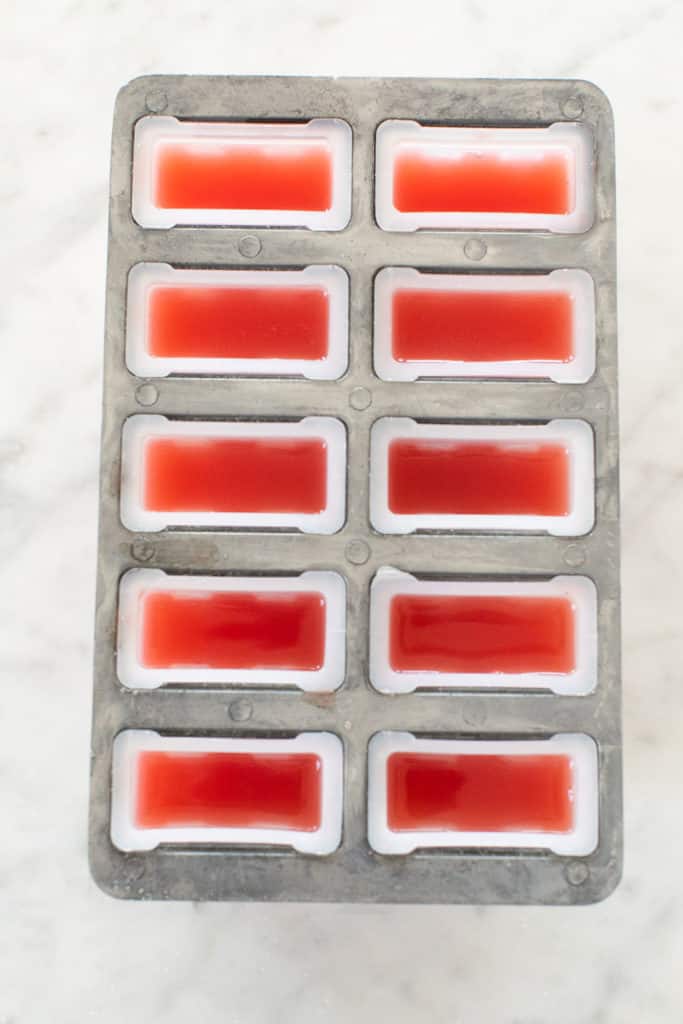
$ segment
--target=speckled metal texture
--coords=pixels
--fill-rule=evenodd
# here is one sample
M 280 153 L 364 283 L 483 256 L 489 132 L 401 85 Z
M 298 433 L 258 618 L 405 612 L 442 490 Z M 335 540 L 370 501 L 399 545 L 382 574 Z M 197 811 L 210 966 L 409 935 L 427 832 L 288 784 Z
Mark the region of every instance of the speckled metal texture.
M 123 88 L 116 101 L 113 134 L 105 352 L 89 853 L 93 875 L 102 888 L 118 897 L 207 900 L 281 900 L 449 903 L 578 904 L 601 900 L 616 886 L 622 865 L 617 378 L 613 125 L 609 103 L 595 86 L 578 81 L 172 77 L 139 78 Z M 537 851 L 433 850 L 395 857 L 374 854 L 368 845 L 366 822 L 367 745 L 373 734 L 385 728 L 438 737 L 541 737 L 564 731 L 588 733 L 599 745 L 600 839 L 595 853 L 577 860 Z M 343 839 L 336 853 L 318 858 L 280 849 L 160 848 L 148 853 L 121 853 L 109 836 L 112 741 L 125 727 L 211 736 L 288 736 L 304 730 L 330 730 L 343 740 L 345 759 Z M 170 573 L 254 574 L 331 568 L 345 576 L 348 598 L 347 670 L 344 685 L 332 695 L 235 687 L 129 691 L 117 681 L 115 657 L 118 580 L 125 571 L 136 566 L 158 567 Z M 577 572 L 592 577 L 598 589 L 599 677 L 595 693 L 577 697 L 535 692 L 419 692 L 391 697 L 374 692 L 368 681 L 369 583 L 382 565 L 425 576 L 530 578 Z M 297 419 L 310 414 L 334 415 L 349 431 L 347 524 L 334 536 L 174 529 L 134 536 L 122 526 L 119 515 L 121 429 L 126 417 L 145 411 L 190 418 Z M 372 532 L 368 507 L 369 431 L 379 417 L 400 415 L 435 421 L 541 422 L 562 416 L 585 419 L 595 431 L 596 519 L 592 532 L 577 539 L 542 535 L 444 533 L 389 537 Z M 350 358 L 348 371 L 340 381 L 175 378 L 147 381 L 133 377 L 124 363 L 126 283 L 128 271 L 138 261 L 160 261 L 183 267 L 301 268 L 310 264 L 338 264 L 350 275 Z M 437 380 L 392 384 L 378 380 L 372 369 L 373 278 L 381 267 L 402 266 L 463 272 L 538 271 L 578 266 L 592 274 L 596 289 L 597 371 L 584 385 L 531 381 Z M 353 129 L 352 219 L 344 231 L 186 227 L 144 231 L 131 217 L 131 161 L 134 124 L 148 113 L 217 120 L 343 118 Z M 597 220 L 582 235 L 456 231 L 383 232 L 374 222 L 374 148 L 376 127 L 388 117 L 451 125 L 543 126 L 559 121 L 584 121 L 593 129 Z

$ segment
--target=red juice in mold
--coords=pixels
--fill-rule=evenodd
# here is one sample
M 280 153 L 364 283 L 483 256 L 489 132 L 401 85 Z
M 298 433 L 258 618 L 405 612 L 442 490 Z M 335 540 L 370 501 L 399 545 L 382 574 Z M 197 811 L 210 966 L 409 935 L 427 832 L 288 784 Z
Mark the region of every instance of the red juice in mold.
M 401 213 L 426 212 L 517 213 L 563 215 L 571 212 L 573 198 L 570 177 L 570 156 L 564 152 L 548 152 L 538 155 L 516 156 L 513 160 L 498 152 L 468 152 L 452 155 L 405 147 L 397 152 L 394 165 L 393 202 L 396 209 Z
M 392 313 L 392 347 L 394 358 L 400 361 L 451 361 L 474 362 L 516 361 L 544 361 L 567 362 L 573 358 L 573 303 L 566 292 L 445 291 L 400 289 L 394 294 Z
M 323 439 L 278 438 L 223 437 L 205 438 L 149 437 L 144 447 L 144 505 L 147 510 L 255 513 L 287 513 L 318 514 L 327 506 L 327 445 Z
M 568 514 L 570 505 L 569 452 L 560 444 L 529 442 L 495 442 L 397 439 L 390 442 L 388 456 L 388 502 L 390 510 L 397 514 L 533 515 L 560 516 Z
M 173 287 L 157 286 L 150 292 L 149 307 L 148 349 L 154 357 L 191 358 L 320 360 L 328 355 L 329 295 L 322 288 L 250 287 Z
M 428 671 L 447 673 L 502 673 L 515 674 L 539 672 L 568 673 L 574 670 L 576 663 L 574 610 L 570 600 L 563 597 L 522 597 L 494 595 L 427 595 L 405 594 L 392 597 L 390 608 L 389 660 L 393 671 L 413 672 Z
M 165 209 L 211 209 L 328 211 L 332 204 L 332 155 L 328 146 L 308 143 L 270 144 L 263 142 L 240 141 L 208 146 L 184 143 L 167 143 L 159 147 L 156 171 L 156 205 Z
M 319 828 L 321 820 L 321 760 L 316 754 L 273 754 L 141 751 L 137 763 L 137 785 L 134 818 L 138 828 L 204 827 L 229 828 L 277 828 L 313 831 Z
M 325 655 L 325 624 L 326 606 L 323 594 L 314 592 L 180 591 L 149 591 L 142 602 L 142 664 L 148 668 L 192 667 L 247 669 L 285 669 L 315 671 L 321 668 Z
M 571 759 L 564 755 L 430 754 L 395 752 L 387 760 L 387 815 L 389 828 L 395 831 L 427 831 L 453 830 L 467 832 L 539 831 L 564 834 L 573 828 L 573 776 Z

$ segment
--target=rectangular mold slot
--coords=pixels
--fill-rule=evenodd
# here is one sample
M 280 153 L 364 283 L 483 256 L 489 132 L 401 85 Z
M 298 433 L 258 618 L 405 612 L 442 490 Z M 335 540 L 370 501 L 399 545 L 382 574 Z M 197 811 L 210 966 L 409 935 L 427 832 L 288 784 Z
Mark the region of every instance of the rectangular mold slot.
M 557 576 L 549 580 L 427 580 L 384 566 L 374 577 L 371 588 L 370 635 L 370 681 L 382 693 L 409 693 L 418 688 L 548 690 L 560 694 L 588 694 L 595 689 L 597 678 L 597 596 L 594 582 L 583 576 Z
M 169 375 L 260 376 L 302 376 L 310 379 L 333 380 L 342 376 L 348 364 L 348 276 L 339 266 L 311 266 L 299 271 L 249 270 L 178 269 L 164 263 L 138 263 L 130 270 L 127 296 L 126 363 L 131 372 L 142 377 L 164 377 Z
M 381 854 L 406 855 L 420 848 L 459 848 L 550 849 L 554 854 L 580 856 L 594 852 L 598 841 L 598 760 L 595 740 L 584 734 L 558 734 L 548 739 L 501 740 L 425 739 L 406 732 L 380 732 L 369 743 L 368 835 L 371 847 Z
M 121 500 L 121 516 L 124 526 L 133 531 L 159 531 L 170 526 L 230 528 L 297 529 L 306 533 L 333 534 L 341 528 L 345 517 L 346 435 L 342 422 L 331 417 L 311 416 L 296 422 L 175 421 L 159 415 L 135 415 L 128 418 L 123 426 Z
M 591 529 L 594 521 L 594 470 L 593 433 L 588 423 L 578 420 L 554 420 L 546 424 L 425 424 L 409 418 L 387 417 L 374 422 L 371 437 L 370 505 L 372 526 L 380 533 L 409 533 L 417 530 L 518 531 L 541 531 L 560 536 L 583 535 Z
M 164 736 L 149 730 L 125 730 L 116 736 L 113 749 L 111 839 L 121 851 L 152 850 L 161 844 L 273 845 L 289 846 L 302 853 L 324 855 L 335 851 L 341 839 L 343 754 L 341 741 L 332 733 L 302 733 L 291 739 Z
M 342 685 L 345 667 L 346 589 L 343 577 L 332 571 L 307 571 L 296 577 L 238 576 L 171 576 L 158 569 L 132 569 L 120 581 L 117 650 L 118 679 L 128 688 L 147 689 L 170 683 L 194 686 L 225 684 L 298 687 L 308 692 L 330 692 Z
M 546 378 L 563 383 L 584 383 L 595 371 L 595 305 L 593 280 L 588 273 L 579 269 L 560 269 L 547 274 L 427 274 L 408 267 L 391 267 L 381 270 L 375 280 L 374 331 L 374 364 L 377 375 L 386 381 L 413 381 L 420 378 Z
M 379 125 L 376 136 L 376 217 L 380 228 L 390 231 L 411 231 L 422 228 L 543 230 L 552 232 L 577 233 L 590 229 L 594 218 L 594 178 L 592 133 L 585 124 L 558 123 L 542 128 L 521 128 L 424 126 L 414 121 L 388 120 Z
M 141 227 L 163 229 L 181 225 L 298 227 L 329 231 L 342 230 L 349 223 L 351 208 L 351 164 L 352 134 L 349 124 L 339 119 L 315 119 L 306 123 L 182 121 L 170 116 L 152 116 L 140 118 L 135 127 L 132 193 L 132 215 Z

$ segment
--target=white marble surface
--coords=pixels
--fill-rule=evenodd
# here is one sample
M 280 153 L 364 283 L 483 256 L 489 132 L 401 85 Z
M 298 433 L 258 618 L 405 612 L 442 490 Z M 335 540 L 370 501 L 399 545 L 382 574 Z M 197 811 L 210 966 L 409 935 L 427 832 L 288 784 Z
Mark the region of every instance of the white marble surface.
M 0 409 L 0 556 L 3 572 L 0 594 L 0 780 L 3 824 L 0 846 L 0 1024 L 109 1022 L 250 1024 L 404 1021 L 440 1024 L 653 1024 L 683 1020 L 683 899 L 681 887 L 681 589 L 683 585 L 681 424 L 683 377 L 680 304 L 683 259 L 680 249 L 683 115 L 680 86 L 682 2 L 607 0 L 553 6 L 544 0 L 499 4 L 427 0 L 412 6 L 396 0 L 266 0 L 178 3 L 132 0 L 4 0 L 0 48 L 4 132 L 0 155 L 2 394 Z M 626 870 L 622 887 L 605 904 L 585 909 L 382 908 L 341 906 L 126 904 L 107 899 L 89 881 L 85 852 L 92 619 L 109 131 L 114 94 L 122 82 L 143 72 L 575 76 L 593 79 L 609 93 L 616 110 L 619 164 L 625 610 Z

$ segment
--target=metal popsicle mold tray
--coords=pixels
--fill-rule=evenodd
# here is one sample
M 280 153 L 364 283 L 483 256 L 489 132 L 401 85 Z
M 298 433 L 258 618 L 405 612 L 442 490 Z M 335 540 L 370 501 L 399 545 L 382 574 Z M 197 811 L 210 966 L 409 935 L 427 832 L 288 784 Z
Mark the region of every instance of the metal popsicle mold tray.
M 582 81 L 274 78 L 153 76 L 134 80 L 117 97 L 113 128 L 107 293 L 90 813 L 91 873 L 102 888 L 118 898 L 447 903 L 573 904 L 600 901 L 617 885 L 621 869 L 621 783 L 618 462 L 614 151 L 610 104 L 596 87 Z M 308 416 L 342 423 L 347 463 L 340 517 L 272 528 L 205 522 L 192 527 L 146 520 L 129 530 L 122 521 L 123 425 L 138 416 L 166 417 L 170 424 L 299 424 Z M 257 684 L 233 671 L 229 681 L 156 676 L 136 675 L 135 654 L 119 635 L 119 583 L 132 569 L 224 581 L 315 573 L 345 586 L 345 637 L 333 650 L 337 665 L 306 690 L 282 684 L 282 673 Z M 336 350 L 334 380 L 278 372 L 262 378 L 214 368 L 208 374 L 145 366 L 146 378 L 132 372 L 140 353 L 127 357 L 139 324 L 127 304 L 129 273 L 140 264 L 162 265 L 163 273 L 341 268 L 347 277 L 348 366 Z M 473 681 L 390 687 L 397 673 L 382 673 L 381 690 L 370 684 L 370 593 L 409 577 L 437 586 L 537 584 L 580 586 L 593 602 L 593 657 L 576 688 Z M 390 268 L 408 268 L 481 287 L 487 275 L 505 275 L 506 281 L 563 270 L 590 276 L 594 298 L 594 368 L 582 354 L 582 383 L 565 374 L 499 369 L 497 379 L 468 376 L 467 366 L 446 375 L 383 380 L 387 352 L 373 363 L 373 345 L 387 325 L 374 325 L 376 276 Z M 591 432 L 582 473 L 595 472 L 572 533 L 528 523 L 521 530 L 446 520 L 433 529 L 408 515 L 408 531 L 372 506 L 371 432 L 380 419 L 400 427 L 406 418 L 429 429 L 529 427 L 571 423 Z M 281 845 L 257 831 L 253 843 L 229 829 L 209 836 L 195 829 L 137 847 L 117 802 L 128 783 L 113 779 L 114 754 L 152 733 L 153 745 L 240 749 L 243 741 L 267 740 L 275 751 L 288 739 L 331 756 L 339 822 L 318 848 L 310 838 Z M 420 832 L 424 845 L 387 828 L 383 765 L 405 736 L 414 750 L 485 751 L 545 749 L 539 741 L 583 751 L 594 773 L 587 812 L 588 845 L 514 835 L 480 839 Z M 329 214 L 306 213 L 306 226 L 287 226 L 288 215 L 243 214 L 216 226 L 208 215 L 158 213 L 148 180 L 133 181 L 133 146 L 143 124 L 142 147 L 157 125 L 183 136 L 198 122 L 209 141 L 227 125 L 248 138 L 253 122 L 288 126 L 305 145 L 316 118 L 328 134 L 333 173 L 346 173 L 347 195 L 334 184 Z M 513 212 L 448 217 L 400 212 L 389 187 L 391 147 L 429 138 L 441 127 L 462 131 L 434 138 L 466 146 L 488 127 L 495 145 L 551 143 L 585 162 L 574 182 L 583 210 L 521 226 Z M 131 465 L 123 465 L 124 486 L 130 489 Z M 587 793 L 573 790 L 577 808 Z M 372 642 L 381 642 L 383 618 Z

